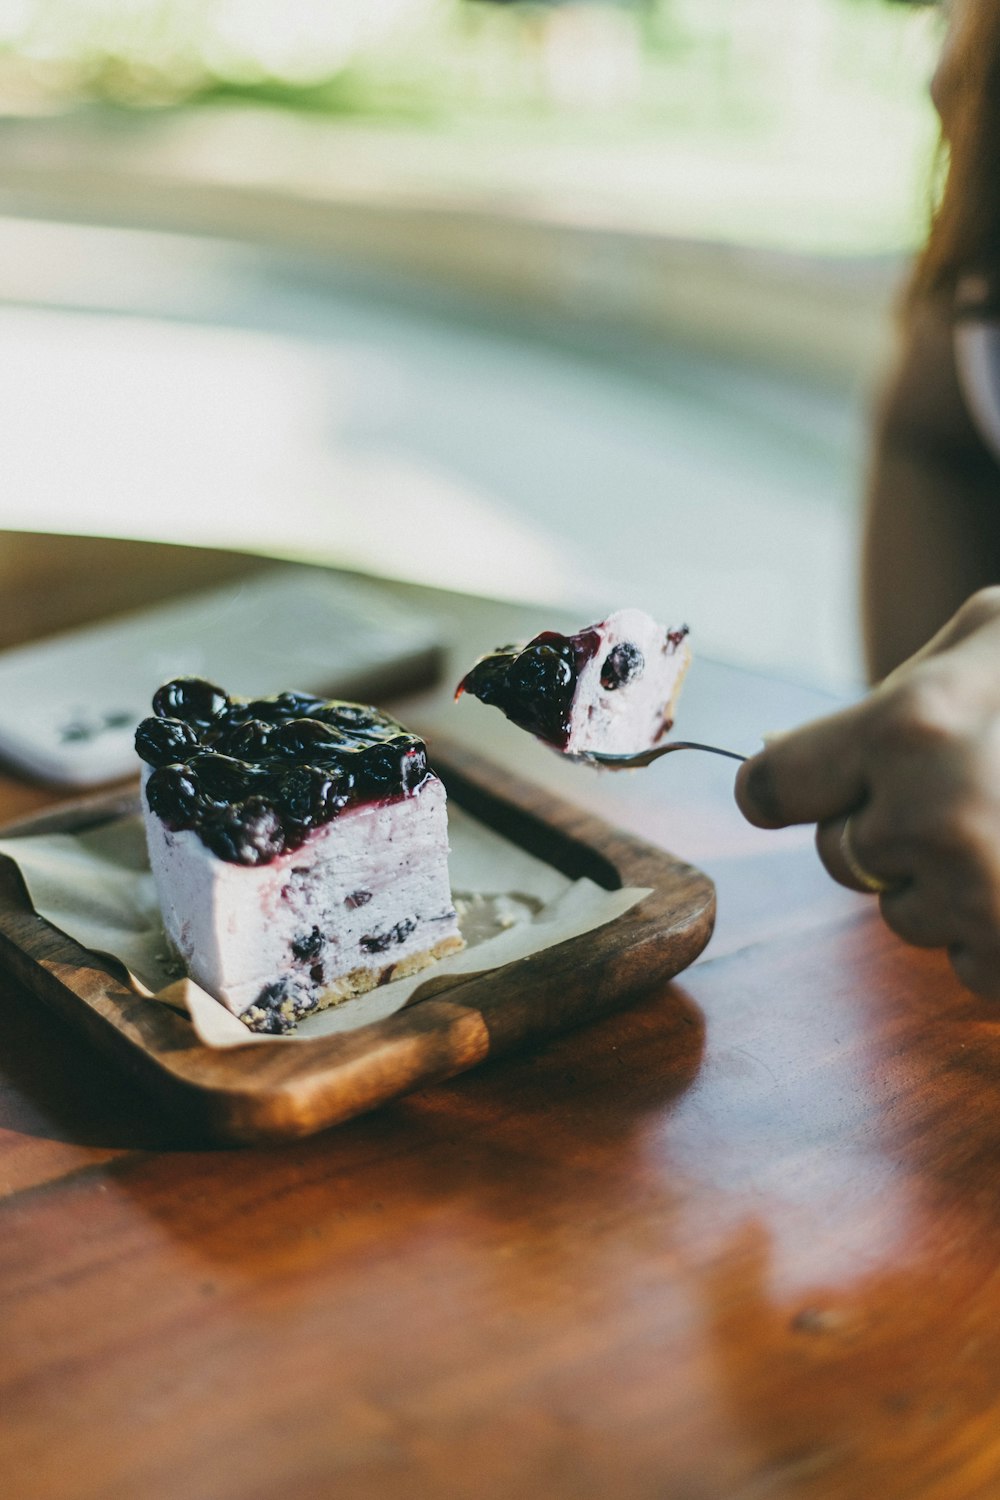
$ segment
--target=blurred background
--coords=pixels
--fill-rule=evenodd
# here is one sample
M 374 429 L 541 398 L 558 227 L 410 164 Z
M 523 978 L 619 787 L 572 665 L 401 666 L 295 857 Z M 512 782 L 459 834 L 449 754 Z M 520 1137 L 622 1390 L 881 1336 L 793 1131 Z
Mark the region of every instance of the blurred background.
M 3 412 L 0 527 L 194 542 L 317 560 L 490 595 L 597 612 L 629 602 L 692 626 L 696 649 L 838 689 L 860 680 L 855 561 L 869 403 L 892 344 L 892 310 L 906 265 L 926 226 L 937 137 L 926 89 L 939 39 L 936 8 L 869 0 L 555 0 L 0 0 L 0 406 Z

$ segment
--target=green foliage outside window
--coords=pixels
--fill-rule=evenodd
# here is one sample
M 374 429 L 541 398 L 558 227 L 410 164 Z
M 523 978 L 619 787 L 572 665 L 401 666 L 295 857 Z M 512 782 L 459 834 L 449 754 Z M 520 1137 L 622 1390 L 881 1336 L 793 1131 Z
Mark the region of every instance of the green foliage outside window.
M 934 121 L 925 90 L 937 41 L 938 17 L 928 9 L 878 0 L 581 0 L 557 5 L 485 3 L 481 0 L 94 0 L 0 0 L 0 111 L 12 116 L 92 105 L 135 111 L 240 102 L 278 106 L 352 125 L 408 129 L 447 141 L 459 136 L 479 152 L 487 185 L 509 149 L 578 153 L 564 168 L 582 192 L 587 187 L 586 151 L 592 168 L 673 198 L 679 231 L 794 240 L 831 248 L 894 248 L 918 237 L 926 209 L 921 187 L 932 152 Z M 775 225 L 774 195 L 801 202 L 803 212 Z

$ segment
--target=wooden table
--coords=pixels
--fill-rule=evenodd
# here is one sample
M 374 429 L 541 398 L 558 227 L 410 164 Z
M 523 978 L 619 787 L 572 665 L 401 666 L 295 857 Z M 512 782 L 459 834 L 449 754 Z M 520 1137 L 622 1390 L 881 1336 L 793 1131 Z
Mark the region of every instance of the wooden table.
M 746 828 L 731 806 L 728 763 L 679 756 L 640 777 L 587 780 L 477 705 L 451 709 L 446 686 L 399 708 L 519 760 L 519 769 L 704 867 L 719 885 L 718 935 L 693 969 L 619 1015 L 298 1144 L 234 1151 L 191 1149 L 178 1126 L 6 978 L 0 979 L 0 1494 L 11 1500 L 327 1500 L 500 1500 L 735 1500 L 1000 1496 L 1000 1027 L 995 1010 L 961 991 L 940 956 L 906 950 L 881 928 L 872 904 L 834 888 L 819 871 L 806 833 L 768 835 Z M 10 537 L 0 539 L 0 645 L 249 567 L 248 560 L 133 544 Z M 702 661 L 686 689 L 685 730 L 751 748 L 758 734 L 824 708 L 821 696 Z M 399 589 L 450 620 L 466 661 L 472 652 L 541 622 L 530 611 Z M 51 792 L 0 779 L 0 813 L 5 819 L 52 801 Z

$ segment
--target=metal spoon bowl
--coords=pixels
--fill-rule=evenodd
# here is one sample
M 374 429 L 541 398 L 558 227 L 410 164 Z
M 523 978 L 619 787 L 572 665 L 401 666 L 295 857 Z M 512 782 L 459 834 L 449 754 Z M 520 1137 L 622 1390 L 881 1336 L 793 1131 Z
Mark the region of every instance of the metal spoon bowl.
M 584 752 L 568 757 L 579 763 L 588 764 L 607 769 L 636 769 L 643 768 L 665 755 L 682 750 L 698 750 L 720 755 L 743 763 L 748 757 L 730 750 L 698 742 L 685 742 L 673 740 L 633 754 L 612 755 L 595 752 Z

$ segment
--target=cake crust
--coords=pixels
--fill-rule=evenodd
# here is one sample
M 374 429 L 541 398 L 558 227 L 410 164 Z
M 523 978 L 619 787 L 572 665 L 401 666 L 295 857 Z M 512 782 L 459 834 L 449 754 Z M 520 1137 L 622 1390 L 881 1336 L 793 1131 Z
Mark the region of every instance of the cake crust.
M 405 978 L 431 966 L 436 962 L 464 949 L 465 941 L 458 933 L 437 941 L 432 947 L 375 970 L 357 969 L 343 976 L 318 994 L 310 1013 L 315 1013 L 358 997 L 394 980 Z M 274 1032 L 275 1012 L 253 1005 L 240 1014 L 240 1018 L 251 1031 Z M 278 1014 L 290 1030 L 300 1018 L 295 1012 L 294 1005 L 286 999 L 278 1009 Z

